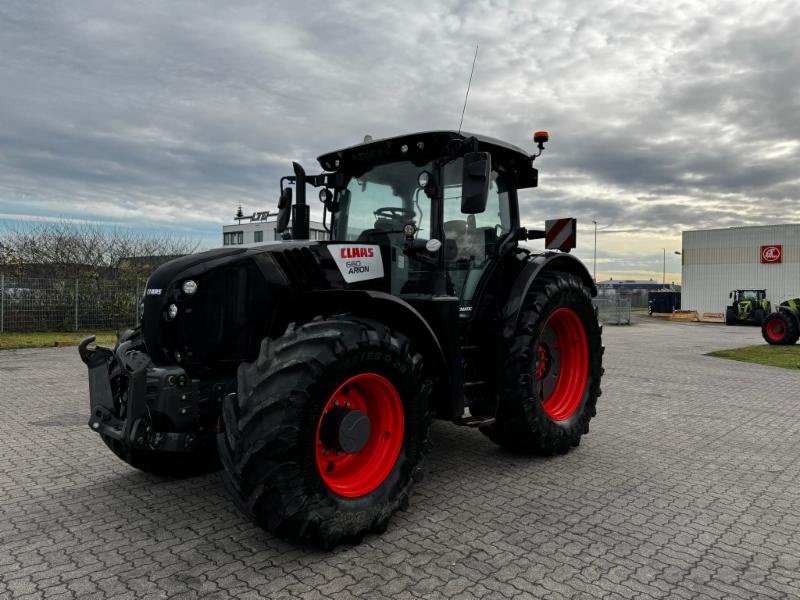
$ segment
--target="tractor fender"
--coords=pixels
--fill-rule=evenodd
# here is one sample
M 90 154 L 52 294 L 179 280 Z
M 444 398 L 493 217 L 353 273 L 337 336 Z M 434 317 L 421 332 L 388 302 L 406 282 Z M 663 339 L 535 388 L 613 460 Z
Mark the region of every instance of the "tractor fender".
M 783 311 L 792 314 L 800 322 L 800 298 L 792 298 L 780 303 L 777 307 L 777 311 Z
M 502 313 L 502 328 L 501 335 L 506 340 L 513 340 L 524 300 L 535 280 L 544 273 L 554 271 L 561 271 L 577 275 L 589 289 L 592 297 L 597 296 L 597 290 L 594 282 L 589 272 L 580 260 L 569 254 L 557 252 L 547 252 L 542 254 L 531 254 L 526 257 L 527 262 L 515 280 Z
M 405 301 L 388 293 L 372 290 L 350 290 L 334 289 L 332 290 L 319 290 L 306 295 L 307 304 L 305 311 L 309 318 L 321 313 L 326 315 L 346 311 L 355 315 L 376 320 L 398 330 L 409 337 L 417 350 L 425 357 L 428 371 L 439 376 L 442 389 L 449 389 L 450 381 L 450 371 L 445 353 L 438 338 L 428 322 L 418 310 Z

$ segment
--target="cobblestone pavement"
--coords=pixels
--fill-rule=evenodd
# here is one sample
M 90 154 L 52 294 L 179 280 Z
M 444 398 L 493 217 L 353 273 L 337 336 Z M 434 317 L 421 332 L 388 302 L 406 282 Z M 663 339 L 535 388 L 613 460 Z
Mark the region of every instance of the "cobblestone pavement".
M 352 598 L 514 598 L 535 597 L 794 598 L 800 596 L 800 423 L 797 405 L 800 373 L 702 356 L 709 350 L 761 342 L 756 328 L 664 323 L 647 320 L 631 327 L 605 327 L 606 371 L 598 416 L 580 447 L 568 455 L 550 459 L 525 458 L 502 452 L 476 431 L 441 423 L 433 427 L 434 450 L 409 510 L 396 515 L 385 535 L 368 537 L 362 545 L 325 552 L 290 546 L 255 528 L 238 513 L 225 494 L 219 474 L 181 481 L 164 480 L 134 471 L 115 458 L 85 425 L 88 399 L 85 371 L 74 348 L 0 353 L 0 598 Z

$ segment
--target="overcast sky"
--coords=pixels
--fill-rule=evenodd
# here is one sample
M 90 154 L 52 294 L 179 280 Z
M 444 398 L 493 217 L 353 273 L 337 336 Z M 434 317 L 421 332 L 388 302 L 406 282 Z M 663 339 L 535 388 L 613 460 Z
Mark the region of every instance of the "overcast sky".
M 800 2 L 742 0 L 726 2 L 522 1 L 130 2 L 46 2 L 3 0 L 0 13 L 0 221 L 63 217 L 144 228 L 166 228 L 199 237 L 209 246 L 221 243 L 221 228 L 241 202 L 246 212 L 275 208 L 279 176 L 289 173 L 291 160 L 300 160 L 313 171 L 318 153 L 360 141 L 367 133 L 379 138 L 416 130 L 457 128 L 475 44 L 481 45 L 463 129 L 498 137 L 533 150 L 530 133 L 548 128 L 552 142 L 539 162 L 540 187 L 523 195 L 524 222 L 535 227 L 548 217 L 577 216 L 580 225 L 579 252 L 592 269 L 592 219 L 598 222 L 598 277 L 660 277 L 666 247 L 668 281 L 679 277 L 680 230 L 800 221 Z

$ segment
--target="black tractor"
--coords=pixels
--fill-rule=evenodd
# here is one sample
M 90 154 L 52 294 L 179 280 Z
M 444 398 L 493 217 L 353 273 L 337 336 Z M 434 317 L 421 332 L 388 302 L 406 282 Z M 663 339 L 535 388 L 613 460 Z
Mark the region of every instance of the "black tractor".
M 538 154 L 483 136 L 440 130 L 366 142 L 319 156 L 322 174 L 309 176 L 298 163 L 281 183 L 277 229 L 285 241 L 249 248 L 224 248 L 178 258 L 158 268 L 149 278 L 141 307 L 140 326 L 123 334 L 113 350 L 82 341 L 79 352 L 89 368 L 91 413 L 89 424 L 117 456 L 140 470 L 181 477 L 223 466 L 226 483 L 238 507 L 264 528 L 288 539 L 331 545 L 357 541 L 367 532 L 384 530 L 393 513 L 406 505 L 429 448 L 428 431 L 433 418 L 475 428 L 509 451 L 546 455 L 565 453 L 579 443 L 595 413 L 602 372 L 601 330 L 591 298 L 597 293 L 588 269 L 568 252 L 575 238 L 562 232 L 546 237 L 565 243 L 559 251 L 532 252 L 518 243 L 547 235 L 521 226 L 518 192 L 538 185 L 533 160 L 542 153 L 547 133 L 535 134 Z M 309 241 L 308 185 L 317 187 L 330 240 Z
M 779 304 L 776 311 L 766 316 L 762 325 L 762 335 L 767 342 L 772 345 L 792 345 L 796 343 L 800 337 L 800 298 L 791 298 Z
M 725 316 L 725 321 L 726 325 L 742 324 L 753 324 L 761 326 L 765 318 L 771 311 L 771 303 L 766 297 L 766 289 L 740 289 L 732 290 L 729 294 L 732 303 L 726 307 Z

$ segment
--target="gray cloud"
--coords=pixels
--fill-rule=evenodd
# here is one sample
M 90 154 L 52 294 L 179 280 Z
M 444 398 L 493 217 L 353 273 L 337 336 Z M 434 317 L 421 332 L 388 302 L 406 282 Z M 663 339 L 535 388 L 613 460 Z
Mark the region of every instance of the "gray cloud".
M 0 10 L 0 213 L 65 215 L 78 218 L 131 219 L 157 224 L 214 223 L 227 219 L 239 201 L 253 209 L 273 206 L 279 178 L 295 159 L 312 166 L 316 154 L 359 141 L 366 132 L 376 137 L 423 129 L 456 128 L 475 42 L 482 46 L 464 126 L 529 148 L 533 129 L 550 128 L 553 142 L 540 161 L 541 188 L 524 194 L 523 215 L 534 224 L 547 217 L 575 215 L 584 225 L 594 219 L 616 229 L 675 235 L 680 229 L 800 220 L 798 163 L 800 148 L 799 8 L 794 2 L 618 3 L 607 0 L 583 3 L 490 1 L 406 2 L 383 6 L 366 1 L 290 3 L 143 2 L 130 5 L 93 1 L 72 4 L 5 1 Z

